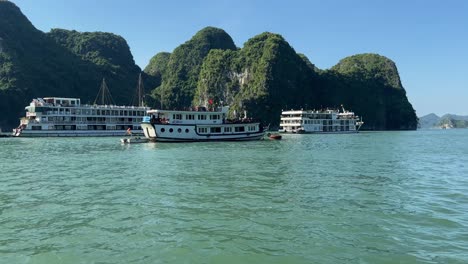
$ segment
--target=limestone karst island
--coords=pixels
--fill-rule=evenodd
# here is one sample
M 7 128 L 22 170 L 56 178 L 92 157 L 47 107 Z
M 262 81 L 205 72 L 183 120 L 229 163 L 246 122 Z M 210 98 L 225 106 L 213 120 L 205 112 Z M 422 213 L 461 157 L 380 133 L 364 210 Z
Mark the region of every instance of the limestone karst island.
M 327 70 L 318 69 L 308 57 L 295 51 L 281 35 L 267 32 L 253 36 L 241 47 L 236 47 L 231 37 L 222 28 L 206 27 L 171 52 L 160 52 L 153 57 L 143 71 L 143 76 L 147 105 L 151 107 L 183 108 L 193 106 L 210 99 L 230 106 L 232 110 L 240 112 L 244 110 L 274 127 L 279 125 L 279 116 L 283 109 L 318 109 L 343 105 L 366 118 L 362 130 L 412 130 L 417 128 L 417 119 L 414 108 L 408 100 L 395 63 L 380 54 L 357 54 L 342 59 L 334 66 Z M 16 5 L 8 1 L 0 1 L 0 113 L 0 126 L 6 131 L 18 125 L 18 119 L 24 115 L 24 108 L 33 98 L 49 96 L 80 98 L 83 103 L 92 102 L 104 77 L 117 105 L 128 105 L 135 89 L 139 74 L 142 70 L 136 65 L 125 38 L 112 33 L 98 32 L 79 32 L 71 30 L 55 29 L 45 33 L 35 28 Z

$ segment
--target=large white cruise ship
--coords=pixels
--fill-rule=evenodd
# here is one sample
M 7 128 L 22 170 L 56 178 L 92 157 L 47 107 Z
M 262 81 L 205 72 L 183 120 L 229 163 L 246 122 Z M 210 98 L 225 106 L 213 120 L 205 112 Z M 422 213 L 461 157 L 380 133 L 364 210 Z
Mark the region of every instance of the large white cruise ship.
M 143 88 L 140 74 L 137 90 L 138 94 L 138 104 L 141 106 L 118 106 L 111 103 L 105 105 L 105 102 L 112 98 L 104 79 L 94 105 L 82 104 L 80 98 L 49 97 L 33 99 L 29 106 L 25 107 L 26 112 L 26 116 L 21 118 L 20 125 L 15 129 L 13 129 L 13 136 L 22 137 L 63 137 L 90 136 L 121 136 L 130 131 L 134 134 L 142 134 L 141 126 L 140 124 L 146 113 L 150 108 L 143 106 Z M 101 94 L 101 105 L 95 104 Z
M 280 123 L 279 132 L 286 133 L 357 133 L 364 122 L 353 112 L 347 111 L 343 108 L 341 112 L 335 109 L 329 109 L 317 111 L 318 110 L 291 110 L 282 112 Z
M 28 137 L 47 137 L 70 136 L 123 136 L 129 129 L 134 133 L 142 133 L 140 124 L 144 115 L 149 108 L 145 107 L 106 105 L 82 105 L 79 98 L 46 97 L 34 99 L 26 108 L 26 116 L 22 118 L 19 127 L 13 130 L 13 136 Z
M 263 138 L 264 134 L 263 127 L 261 127 L 260 122 L 247 118 L 232 120 L 227 119 L 228 107 L 224 107 L 220 108 L 215 111 L 207 111 L 205 107 L 200 107 L 193 111 L 163 110 L 152 110 L 148 111 L 149 116 L 144 117 L 142 124 L 142 128 L 145 135 L 150 141 L 177 142 L 210 141 L 237 141 L 258 140 Z

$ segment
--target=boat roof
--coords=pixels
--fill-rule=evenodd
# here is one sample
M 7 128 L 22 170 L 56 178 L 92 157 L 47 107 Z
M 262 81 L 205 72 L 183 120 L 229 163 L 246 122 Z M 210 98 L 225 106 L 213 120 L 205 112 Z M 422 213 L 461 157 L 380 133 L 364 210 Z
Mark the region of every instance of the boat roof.
M 291 110 L 282 111 L 282 114 L 297 114 L 314 113 L 320 113 L 325 114 L 336 113 L 339 111 L 334 109 L 316 110 L 295 110 L 291 109 Z
M 230 107 L 225 106 L 220 109 L 218 109 L 218 111 L 198 110 L 168 110 L 156 109 L 152 109 L 147 111 L 148 114 L 157 114 L 159 113 L 164 114 L 162 113 L 175 114 L 199 114 L 203 113 L 210 114 L 224 114 L 228 112 L 229 108 Z
M 50 99 L 59 100 L 80 100 L 79 98 L 75 98 L 59 97 L 45 97 L 42 99 L 46 100 Z

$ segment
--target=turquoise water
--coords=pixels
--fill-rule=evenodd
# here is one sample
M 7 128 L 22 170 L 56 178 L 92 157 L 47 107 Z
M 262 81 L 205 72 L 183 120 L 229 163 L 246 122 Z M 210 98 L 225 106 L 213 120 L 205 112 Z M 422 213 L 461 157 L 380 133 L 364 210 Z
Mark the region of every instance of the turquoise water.
M 281 141 L 170 144 L 151 143 L 121 146 L 118 138 L 0 138 L 0 263 L 468 263 L 468 130 L 434 130 L 430 131 L 364 133 L 347 135 L 285 135 Z

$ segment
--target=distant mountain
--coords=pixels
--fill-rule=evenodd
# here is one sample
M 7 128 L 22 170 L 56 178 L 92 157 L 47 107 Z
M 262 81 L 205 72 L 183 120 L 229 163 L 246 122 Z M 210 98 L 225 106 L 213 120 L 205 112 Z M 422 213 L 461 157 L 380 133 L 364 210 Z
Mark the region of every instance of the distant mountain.
M 449 118 L 457 120 L 463 120 L 468 121 L 468 116 L 457 115 L 453 114 L 446 114 L 442 116 L 441 119 L 448 118 Z
M 451 114 L 446 114 L 441 117 L 438 116 L 432 113 L 427 115 L 426 115 L 419 118 L 419 128 L 425 129 L 430 128 L 468 128 L 468 116 L 464 116 Z
M 420 117 L 419 118 L 419 128 L 421 128 L 423 129 L 436 127 L 440 119 L 440 117 L 433 113 Z
M 437 125 L 437 127 L 446 128 L 468 128 L 468 116 L 463 116 L 447 114 L 443 116 L 442 116 L 439 121 Z

